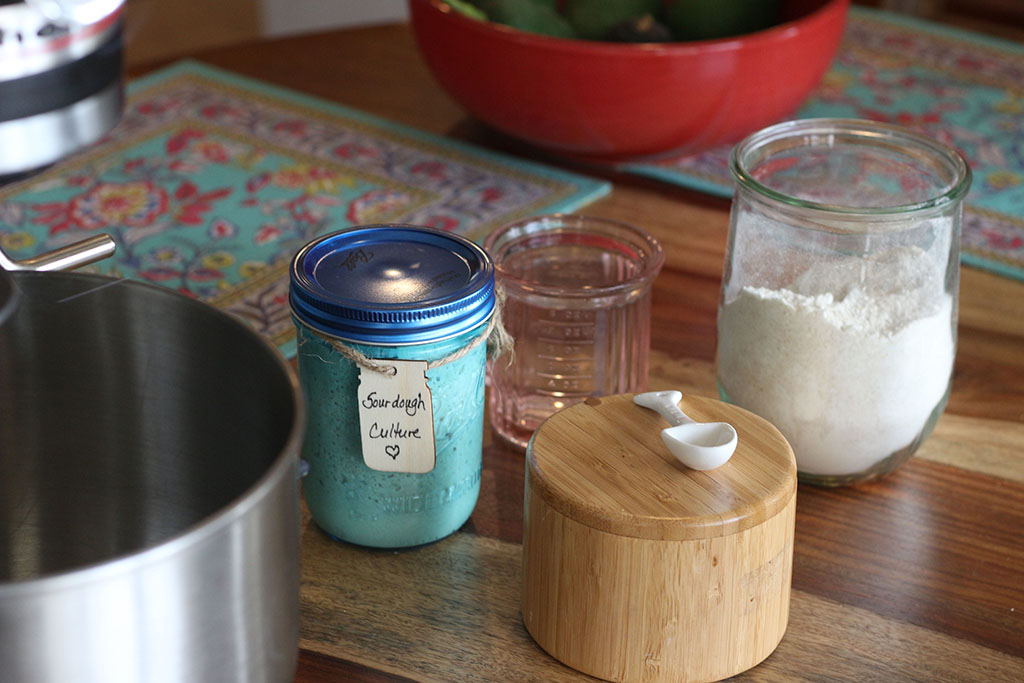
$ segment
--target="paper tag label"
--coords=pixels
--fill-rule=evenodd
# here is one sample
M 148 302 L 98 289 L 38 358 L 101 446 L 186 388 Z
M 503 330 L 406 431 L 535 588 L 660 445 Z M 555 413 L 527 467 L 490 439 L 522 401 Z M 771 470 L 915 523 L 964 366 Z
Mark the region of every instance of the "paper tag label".
M 428 473 L 435 467 L 435 445 L 433 429 L 432 401 L 426 378 L 427 362 L 387 359 L 387 363 L 397 367 L 397 373 L 392 376 L 361 367 L 358 393 L 360 430 L 363 458 L 366 465 L 374 470 L 390 472 Z

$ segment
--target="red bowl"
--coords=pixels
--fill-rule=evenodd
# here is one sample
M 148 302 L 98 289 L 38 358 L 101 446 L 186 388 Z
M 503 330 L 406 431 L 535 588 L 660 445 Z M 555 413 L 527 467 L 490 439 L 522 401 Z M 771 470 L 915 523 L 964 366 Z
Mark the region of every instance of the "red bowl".
M 501 131 L 556 153 L 607 161 L 619 161 L 684 154 L 735 141 L 752 132 L 791 115 L 820 80 L 837 51 L 850 0 L 792 0 L 784 3 L 789 21 L 765 30 L 725 39 L 657 44 L 621 44 L 547 37 L 465 17 L 440 0 L 409 0 L 410 16 L 421 54 L 440 85 L 473 115 Z

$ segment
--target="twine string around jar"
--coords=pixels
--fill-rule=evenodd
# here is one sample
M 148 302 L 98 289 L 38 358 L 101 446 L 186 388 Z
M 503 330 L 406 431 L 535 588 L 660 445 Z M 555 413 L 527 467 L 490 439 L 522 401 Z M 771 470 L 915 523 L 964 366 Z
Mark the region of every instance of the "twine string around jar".
M 427 369 L 432 369 L 460 359 L 482 343 L 487 342 L 487 356 L 493 360 L 508 352 L 510 364 L 514 350 L 514 340 L 503 325 L 501 315 L 506 297 L 505 289 L 499 285 L 495 289 L 495 306 L 485 330 L 467 344 L 448 355 L 428 362 Z M 338 339 L 324 334 L 312 327 L 303 323 L 304 327 L 329 344 L 340 354 L 360 367 L 389 376 L 394 376 L 398 369 L 386 359 L 378 359 L 370 357 L 351 346 Z

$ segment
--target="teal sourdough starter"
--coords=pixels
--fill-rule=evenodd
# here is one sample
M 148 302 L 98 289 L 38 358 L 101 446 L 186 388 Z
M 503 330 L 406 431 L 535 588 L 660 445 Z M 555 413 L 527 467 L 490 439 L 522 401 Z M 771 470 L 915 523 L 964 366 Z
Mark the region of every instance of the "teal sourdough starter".
M 493 268 L 487 255 L 469 240 L 446 233 L 412 226 L 368 226 L 330 235 L 306 246 L 293 260 L 291 302 L 297 330 L 299 379 L 307 403 L 308 423 L 302 453 L 310 468 L 301 486 L 314 522 L 334 538 L 361 545 L 384 548 L 408 547 L 436 541 L 456 531 L 469 517 L 477 501 L 480 486 L 486 352 L 485 334 L 494 308 Z M 434 467 L 426 473 L 378 471 L 364 463 L 360 429 L 359 387 L 361 369 L 349 354 L 338 351 L 336 343 L 370 358 L 446 362 L 425 371 L 433 413 Z M 452 355 L 477 342 L 465 355 L 452 359 Z
M 426 371 L 433 404 L 436 465 L 430 473 L 422 474 L 374 471 L 365 465 L 357 435 L 359 417 L 356 397 L 359 371 L 354 363 L 338 354 L 328 342 L 299 326 L 299 378 L 308 401 L 308 428 L 302 454 L 311 467 L 303 482 L 303 491 L 308 508 L 319 526 L 332 536 L 361 545 L 392 548 L 428 543 L 453 533 L 468 519 L 476 503 L 480 484 L 483 422 L 485 344 L 478 345 L 463 358 Z M 457 350 L 484 331 L 479 329 L 445 342 L 383 349 L 350 344 L 365 354 L 381 358 L 436 360 Z M 337 364 L 327 368 L 322 358 Z

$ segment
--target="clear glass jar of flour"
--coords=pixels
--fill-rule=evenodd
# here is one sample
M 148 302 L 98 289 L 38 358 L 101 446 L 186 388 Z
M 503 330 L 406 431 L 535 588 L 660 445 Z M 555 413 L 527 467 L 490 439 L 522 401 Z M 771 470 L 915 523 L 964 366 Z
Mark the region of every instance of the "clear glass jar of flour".
M 812 119 L 779 124 L 749 136 L 733 150 L 730 167 L 736 183 L 719 310 L 716 370 L 721 397 L 768 419 L 787 437 L 795 452 L 801 480 L 822 485 L 850 484 L 882 475 L 906 461 L 930 433 L 948 398 L 955 352 L 962 201 L 972 180 L 969 168 L 958 153 L 939 142 L 895 126 L 859 120 Z

